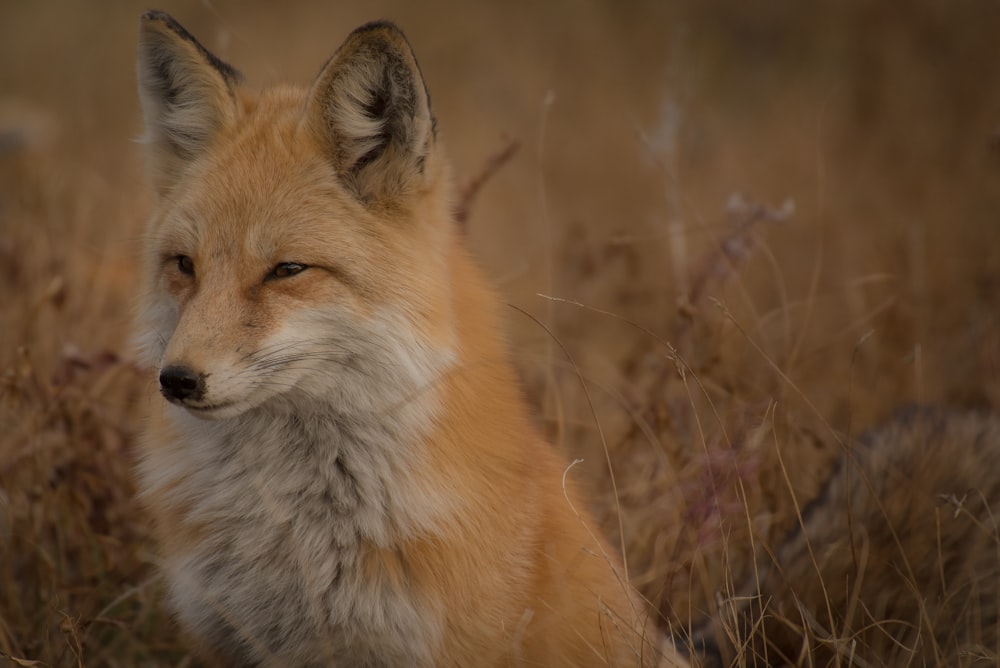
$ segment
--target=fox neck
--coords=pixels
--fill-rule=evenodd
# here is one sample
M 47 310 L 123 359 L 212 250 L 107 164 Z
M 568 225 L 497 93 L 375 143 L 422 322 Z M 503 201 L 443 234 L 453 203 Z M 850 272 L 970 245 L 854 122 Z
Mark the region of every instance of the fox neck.
M 190 490 L 203 496 L 183 500 L 194 521 L 240 512 L 249 516 L 271 515 L 269 523 L 296 523 L 311 519 L 291 517 L 292 508 L 321 508 L 337 534 L 356 537 L 383 546 L 414 532 L 432 531 L 440 513 L 430 510 L 435 505 L 409 473 L 421 467 L 419 450 L 408 445 L 409 435 L 396 420 L 367 419 L 354 415 L 315 411 L 307 406 L 293 413 L 266 405 L 235 419 L 208 424 L 178 409 L 175 422 L 183 434 L 181 447 L 188 449 Z M 236 485 L 217 485 L 219 479 L 241 481 Z

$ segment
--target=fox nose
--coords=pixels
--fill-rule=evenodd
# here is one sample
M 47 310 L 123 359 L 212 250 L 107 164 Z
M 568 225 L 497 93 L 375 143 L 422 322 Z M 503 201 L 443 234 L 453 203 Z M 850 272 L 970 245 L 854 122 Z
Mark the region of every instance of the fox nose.
M 181 401 L 186 400 L 197 400 L 202 398 L 205 388 L 204 375 L 196 373 L 188 367 L 180 365 L 172 365 L 164 368 L 160 371 L 159 380 L 161 393 L 168 399 Z

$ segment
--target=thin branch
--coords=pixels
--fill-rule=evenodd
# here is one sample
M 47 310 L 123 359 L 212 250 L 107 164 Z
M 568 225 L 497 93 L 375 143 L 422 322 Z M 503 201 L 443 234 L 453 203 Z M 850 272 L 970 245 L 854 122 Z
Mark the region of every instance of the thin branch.
M 473 201 L 479 192 L 504 164 L 510 160 L 520 147 L 519 141 L 514 138 L 506 136 L 502 138 L 503 143 L 499 149 L 487 157 L 478 173 L 460 188 L 458 200 L 454 215 L 460 229 L 464 231 L 470 214 Z

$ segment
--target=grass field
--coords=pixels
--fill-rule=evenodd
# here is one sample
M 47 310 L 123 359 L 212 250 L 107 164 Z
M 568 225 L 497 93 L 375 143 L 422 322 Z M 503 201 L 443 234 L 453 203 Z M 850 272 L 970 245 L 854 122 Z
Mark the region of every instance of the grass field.
M 795 524 L 796 509 L 814 497 L 845 443 L 908 402 L 994 410 L 1000 403 L 1000 7 L 982 0 L 887 2 L 702 2 L 391 2 L 283 3 L 183 0 L 162 5 L 254 84 L 309 80 L 352 27 L 372 18 L 393 18 L 406 31 L 419 57 L 461 189 L 500 151 L 517 148 L 470 202 L 468 242 L 508 299 L 510 336 L 523 381 L 546 433 L 573 458 L 610 536 L 624 545 L 633 581 L 675 627 L 698 622 L 750 567 L 753 542 L 772 544 Z M 7 2 L 0 9 L 0 657 L 18 665 L 176 665 L 191 662 L 159 600 L 155 549 L 130 476 L 136 435 L 155 397 L 152 372 L 133 363 L 129 331 L 142 226 L 152 202 L 143 171 L 134 71 L 136 23 L 145 3 Z M 891 657 L 868 657 L 856 665 L 901 665 Z

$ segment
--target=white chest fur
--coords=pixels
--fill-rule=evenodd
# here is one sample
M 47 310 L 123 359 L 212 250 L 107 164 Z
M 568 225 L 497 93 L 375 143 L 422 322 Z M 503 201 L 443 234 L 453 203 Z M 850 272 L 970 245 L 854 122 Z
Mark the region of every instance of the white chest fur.
M 449 503 L 436 492 L 420 487 L 419 454 L 411 443 L 401 442 L 400 424 L 388 418 L 367 420 L 303 412 L 292 414 L 259 410 L 230 421 L 204 422 L 171 407 L 179 439 L 149 451 L 139 470 L 146 493 L 160 491 L 197 529 L 199 540 L 191 544 L 167 546 L 169 557 L 163 567 L 169 580 L 171 601 L 185 625 L 209 645 L 245 664 L 326 665 L 334 657 L 351 665 L 420 665 L 428 663 L 434 640 L 441 635 L 441 621 L 427 612 L 437 607 L 424 593 L 397 579 L 374 577 L 360 563 L 367 549 L 389 548 L 405 537 L 434 532 Z

